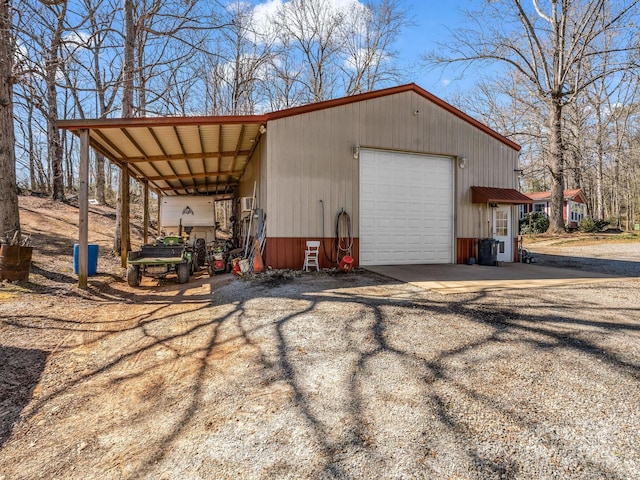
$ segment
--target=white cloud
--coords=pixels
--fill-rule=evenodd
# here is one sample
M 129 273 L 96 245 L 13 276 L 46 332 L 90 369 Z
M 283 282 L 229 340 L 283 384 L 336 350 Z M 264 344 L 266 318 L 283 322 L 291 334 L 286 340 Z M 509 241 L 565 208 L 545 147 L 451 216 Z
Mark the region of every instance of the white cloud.
M 274 17 L 283 8 L 287 8 L 292 2 L 280 0 L 267 0 L 269 1 L 258 3 L 255 7 L 253 13 L 255 25 L 258 32 L 268 33 Z M 321 0 L 334 12 L 353 12 L 359 9 L 363 9 L 367 8 L 358 0 Z
M 441 82 L 441 86 L 445 88 L 446 88 L 453 82 L 449 79 L 443 79 Z
M 269 0 L 269 1 L 256 5 L 253 12 L 256 31 L 266 33 L 270 31 L 270 27 L 272 20 L 280 9 L 281 9 L 283 4 L 282 0 Z
M 88 47 L 91 41 L 90 34 L 87 32 L 77 31 L 67 35 L 62 39 L 66 43 L 74 44 L 75 45 Z

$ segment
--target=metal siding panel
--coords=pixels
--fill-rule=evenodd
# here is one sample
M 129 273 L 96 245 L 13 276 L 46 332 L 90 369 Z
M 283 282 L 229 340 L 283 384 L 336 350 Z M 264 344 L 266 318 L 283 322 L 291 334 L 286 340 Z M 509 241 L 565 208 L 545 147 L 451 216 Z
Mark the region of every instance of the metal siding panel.
M 254 182 L 257 182 L 256 188 L 257 206 L 267 212 L 268 208 L 266 192 L 268 188 L 268 184 L 267 177 L 264 173 L 266 166 L 266 138 L 263 136 L 252 157 L 247 165 L 243 176 L 241 177 L 237 193 L 237 197 L 249 197 L 253 195 Z
M 284 222 L 283 226 L 287 236 L 300 237 L 302 231 L 300 223 L 301 212 L 300 205 L 300 196 L 303 190 L 300 188 L 301 178 L 301 164 L 305 160 L 302 156 L 303 150 L 304 135 L 307 130 L 305 122 L 300 122 L 299 126 L 300 130 L 298 135 L 290 136 L 288 141 L 291 148 L 290 155 L 282 156 L 286 161 L 286 165 L 287 171 L 291 173 L 285 176 L 286 180 L 280 186 L 281 193 L 279 213 L 289 210 L 291 212 L 283 217 Z M 287 122 L 289 130 L 293 130 L 295 120 L 291 117 Z
M 322 230 L 321 199 L 325 206 L 325 230 L 329 231 L 333 215 L 342 207 L 351 213 L 353 201 L 353 159 L 351 151 L 353 131 L 344 125 L 358 124 L 345 116 L 346 111 L 345 106 L 333 109 L 301 115 L 288 122 L 284 119 L 275 121 L 276 127 L 269 130 L 278 132 L 269 144 L 278 144 L 277 152 L 269 151 L 269 157 L 277 159 L 278 167 L 268 168 L 269 175 L 273 183 L 270 198 L 274 198 L 280 217 L 280 209 L 285 208 L 292 209 L 293 213 L 287 221 L 277 223 L 273 234 L 280 237 L 299 236 L 320 236 Z M 289 180 L 289 186 L 285 185 L 285 178 Z

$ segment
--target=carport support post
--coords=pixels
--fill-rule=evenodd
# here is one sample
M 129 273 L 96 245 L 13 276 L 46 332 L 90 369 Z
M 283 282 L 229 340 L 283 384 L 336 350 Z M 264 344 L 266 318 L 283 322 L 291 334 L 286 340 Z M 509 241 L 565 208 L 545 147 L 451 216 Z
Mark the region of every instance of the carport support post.
M 121 199 L 121 264 L 122 268 L 127 268 L 127 257 L 129 246 L 129 233 L 130 211 L 129 204 L 130 206 L 129 193 L 129 170 L 128 163 L 124 162 L 122 166 Z
M 88 191 L 89 135 L 89 130 L 83 129 L 80 133 L 80 154 L 79 177 L 79 233 L 78 256 L 78 287 L 84 289 L 88 287 Z
M 144 180 L 144 187 L 143 210 L 143 243 L 146 245 L 148 242 L 149 220 L 149 188 L 148 181 Z
M 162 229 L 161 220 L 161 195 L 159 191 L 156 191 L 157 197 L 157 225 L 156 234 L 159 236 Z

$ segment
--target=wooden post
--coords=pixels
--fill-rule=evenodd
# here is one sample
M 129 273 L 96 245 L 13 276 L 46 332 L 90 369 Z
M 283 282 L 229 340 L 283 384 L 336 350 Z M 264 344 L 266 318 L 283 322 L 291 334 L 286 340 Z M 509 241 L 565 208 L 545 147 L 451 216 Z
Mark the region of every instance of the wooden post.
M 129 248 L 130 210 L 129 205 L 130 205 L 129 192 L 129 172 L 128 163 L 123 163 L 122 167 L 121 198 L 121 264 L 122 268 L 127 268 L 127 256 Z
M 160 191 L 156 191 L 157 197 L 157 234 L 158 236 L 162 235 L 160 233 L 162 229 L 161 220 L 161 195 Z
M 146 244 L 148 243 L 149 223 L 149 187 L 148 182 L 146 179 L 144 182 L 144 187 L 143 210 L 143 243 Z
M 83 129 L 80 133 L 80 154 L 79 177 L 79 233 L 78 256 L 78 287 L 86 289 L 88 285 L 88 187 L 89 155 L 89 130 Z

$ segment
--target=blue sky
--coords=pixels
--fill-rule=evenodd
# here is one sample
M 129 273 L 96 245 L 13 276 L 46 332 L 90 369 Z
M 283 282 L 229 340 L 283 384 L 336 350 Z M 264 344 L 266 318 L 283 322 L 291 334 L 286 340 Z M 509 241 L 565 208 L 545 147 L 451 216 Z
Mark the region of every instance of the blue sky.
M 436 48 L 436 43 L 446 41 L 448 34 L 447 26 L 454 26 L 464 19 L 459 9 L 467 9 L 478 1 L 470 0 L 448 0 L 444 1 L 426 0 L 407 0 L 405 5 L 414 16 L 416 25 L 405 32 L 398 45 L 402 60 L 409 65 L 415 65 L 419 63 L 421 55 L 432 49 Z M 423 68 L 415 68 L 409 80 L 415 83 L 436 95 L 443 98 L 455 91 L 472 87 L 471 79 L 460 78 L 451 68 L 444 71 L 427 71 Z
M 401 56 L 400 60 L 402 65 L 410 68 L 405 81 L 415 83 L 436 95 L 445 98 L 454 92 L 471 88 L 472 83 L 471 79 L 460 78 L 453 69 L 448 69 L 444 75 L 442 71 L 428 71 L 419 64 L 421 55 L 436 47 L 436 43 L 440 41 L 446 42 L 448 35 L 447 26 L 454 26 L 461 23 L 463 17 L 459 9 L 467 9 L 478 4 L 479 0 L 403 0 L 403 5 L 413 17 L 415 25 L 405 30 L 396 47 Z M 250 0 L 257 10 L 259 18 L 272 12 L 280 5 L 288 0 Z M 349 4 L 352 0 L 327 0 L 331 3 L 342 6 Z

